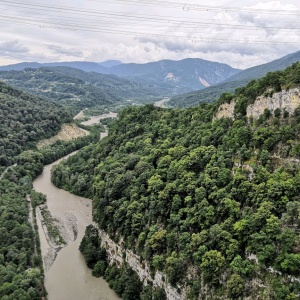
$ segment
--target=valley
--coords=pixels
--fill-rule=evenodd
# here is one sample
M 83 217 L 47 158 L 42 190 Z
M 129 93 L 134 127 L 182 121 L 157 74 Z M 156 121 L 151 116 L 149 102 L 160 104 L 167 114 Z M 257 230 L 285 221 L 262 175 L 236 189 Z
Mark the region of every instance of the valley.
M 299 176 L 298 155 L 298 113 L 299 99 L 291 111 L 288 106 L 293 96 L 277 107 L 272 105 L 282 89 L 282 95 L 288 95 L 298 84 L 299 64 L 295 64 L 285 70 L 272 73 L 247 85 L 233 94 L 225 93 L 215 104 L 204 104 L 185 110 L 162 109 L 151 105 L 140 107 L 129 107 L 118 114 L 118 119 L 112 125 L 108 138 L 58 165 L 53 170 L 53 183 L 57 186 L 79 195 L 93 199 L 93 212 L 94 220 L 101 230 L 96 242 L 93 238 L 95 229 L 89 228 L 80 247 L 87 262 L 95 274 L 102 275 L 123 299 L 136 299 L 158 294 L 160 299 L 219 299 L 230 298 L 255 299 L 267 294 L 266 299 L 296 298 L 299 292 L 298 251 L 299 240 L 297 236 L 299 220 L 293 216 L 299 209 L 297 180 Z M 262 95 L 268 97 L 270 105 L 254 118 L 246 113 L 253 103 L 264 103 Z M 218 108 L 232 103 L 234 118 L 224 115 L 216 117 Z M 132 268 L 140 275 L 128 281 L 123 268 Z M 148 285 L 154 278 L 154 274 L 162 274 L 164 285 Z M 101 257 L 90 257 L 89 252 L 93 247 L 101 248 Z M 79 173 L 85 175 L 85 187 L 74 175 Z M 134 255 L 144 263 L 144 269 L 134 262 Z M 168 291 L 168 284 L 177 290 L 177 295 Z M 285 146 L 289 139 L 289 147 Z M 149 276 L 148 269 L 153 277 Z
M 225 91 L 214 103 L 203 103 L 186 109 L 168 108 L 172 104 L 171 93 L 154 93 L 141 81 L 132 81 L 127 65 L 111 67 L 126 73 L 126 79 L 104 74 L 96 74 L 64 66 L 1 72 L 6 83 L 0 83 L 1 114 L 0 169 L 0 264 L 0 298 L 6 300 L 23 299 L 99 299 L 150 300 L 243 299 L 297 299 L 300 294 L 299 212 L 300 142 L 299 135 L 300 79 L 300 62 L 247 83 L 233 92 Z M 56 98 L 59 93 L 42 99 L 41 93 L 65 84 L 68 79 L 68 88 L 62 98 Z M 80 97 L 70 97 L 69 88 L 88 87 Z M 144 70 L 145 65 L 133 68 Z M 7 84 L 14 84 L 24 92 Z M 150 96 L 143 98 L 143 91 Z

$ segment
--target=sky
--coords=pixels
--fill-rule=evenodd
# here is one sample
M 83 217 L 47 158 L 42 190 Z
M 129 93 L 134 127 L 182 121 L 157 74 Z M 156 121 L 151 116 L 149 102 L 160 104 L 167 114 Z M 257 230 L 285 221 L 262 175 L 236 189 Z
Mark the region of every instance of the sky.
M 32 62 L 84 61 L 101 62 L 108 60 L 120 60 L 124 63 L 143 63 L 165 59 L 179 60 L 186 58 L 199 58 L 228 64 L 233 67 L 243 69 L 265 63 L 300 50 L 300 0 L 259 0 L 212 0 L 208 1 L 184 0 L 82 0 L 0 0 L 0 65 L 6 65 L 25 61 Z

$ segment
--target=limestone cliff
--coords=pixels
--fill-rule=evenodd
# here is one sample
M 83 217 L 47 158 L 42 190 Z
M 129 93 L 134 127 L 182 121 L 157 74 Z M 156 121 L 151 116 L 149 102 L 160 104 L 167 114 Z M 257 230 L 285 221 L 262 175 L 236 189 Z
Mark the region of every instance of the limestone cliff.
M 300 104 L 300 93 L 299 88 L 295 88 L 287 91 L 284 90 L 278 93 L 274 93 L 272 97 L 267 97 L 261 96 L 256 99 L 255 102 L 247 107 L 247 117 L 253 117 L 254 119 L 258 119 L 260 115 L 264 113 L 265 109 L 269 109 L 273 115 L 276 109 L 280 109 L 281 111 L 285 110 L 291 114 L 293 114 L 295 110 Z
M 247 107 L 247 112 L 246 114 L 248 118 L 252 117 L 253 119 L 257 119 L 264 113 L 265 109 L 269 109 L 273 116 L 276 109 L 281 109 L 281 113 L 286 110 L 289 114 L 293 114 L 295 110 L 300 104 L 300 92 L 299 88 L 292 88 L 294 89 L 280 91 L 282 92 L 275 93 L 271 96 L 260 96 L 256 98 L 255 102 Z M 227 118 L 225 117 L 234 119 L 234 110 L 236 102 L 233 100 L 229 103 L 225 103 L 221 105 L 215 115 L 214 119 Z
M 120 243 L 118 244 L 113 241 L 103 230 L 98 230 L 101 238 L 101 246 L 105 248 L 107 252 L 110 263 L 114 262 L 119 265 L 122 265 L 125 260 L 131 268 L 137 273 L 141 281 L 145 284 L 152 282 L 153 286 L 156 286 L 164 289 L 168 300 L 183 300 L 187 298 L 184 292 L 182 294 L 178 293 L 177 289 L 173 287 L 167 282 L 166 275 L 161 272 L 156 271 L 153 278 L 151 274 L 150 268 L 146 262 L 141 262 L 140 257 L 129 250 L 124 249 Z
M 234 118 L 234 110 L 236 102 L 233 100 L 229 103 L 224 103 L 220 105 L 216 114 L 214 118 L 214 119 L 229 118 Z

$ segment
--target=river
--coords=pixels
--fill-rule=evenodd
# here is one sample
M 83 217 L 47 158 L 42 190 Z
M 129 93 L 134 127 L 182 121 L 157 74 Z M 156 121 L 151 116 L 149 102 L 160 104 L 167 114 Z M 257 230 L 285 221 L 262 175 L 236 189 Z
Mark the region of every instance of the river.
M 85 231 L 86 226 L 92 223 L 92 200 L 74 195 L 68 192 L 54 186 L 51 181 L 51 169 L 53 165 L 58 164 L 60 160 L 64 159 L 70 155 L 67 156 L 51 164 L 44 167 L 42 174 L 34 180 L 33 185 L 35 190 L 44 194 L 47 196 L 47 207 L 52 216 L 56 219 L 64 239 L 68 242 L 66 246 L 62 248 L 55 245 L 49 240 L 48 236 L 45 232 L 41 222 L 41 216 L 37 208 L 37 221 L 41 245 L 41 249 L 45 272 L 45 285 L 48 295 L 48 300 L 63 300 L 67 299 L 78 300 L 116 300 L 120 299 L 102 278 L 96 278 L 92 276 L 91 271 L 86 265 L 83 258 L 78 249 Z M 101 119 L 110 117 L 115 118 L 117 114 L 111 112 L 107 114 L 92 117 L 87 121 L 83 122 L 84 125 L 91 125 L 99 122 Z M 163 99 L 155 105 L 163 107 L 167 99 Z M 101 134 L 101 138 L 107 135 L 107 130 Z M 73 156 L 76 152 L 69 154 Z
M 101 115 L 95 116 L 91 116 L 89 120 L 87 121 L 82 122 L 83 125 L 90 125 L 99 123 L 100 120 L 107 118 L 115 118 L 117 117 L 117 113 L 109 112 L 109 113 Z
M 34 180 L 33 185 L 35 190 L 44 194 L 47 196 L 47 206 L 53 218 L 57 219 L 63 234 L 64 239 L 68 241 L 68 245 L 61 249 L 50 242 L 42 227 L 40 215 L 37 209 L 37 222 L 38 224 L 42 255 L 45 269 L 45 285 L 48 295 L 48 300 L 63 300 L 67 299 L 78 300 L 115 300 L 120 299 L 102 278 L 92 277 L 91 270 L 87 268 L 83 258 L 78 249 L 85 231 L 86 226 L 92 223 L 92 200 L 74 195 L 61 189 L 56 188 L 51 181 L 51 170 L 52 166 L 58 163 L 61 159 L 53 163 L 44 167 L 42 174 Z

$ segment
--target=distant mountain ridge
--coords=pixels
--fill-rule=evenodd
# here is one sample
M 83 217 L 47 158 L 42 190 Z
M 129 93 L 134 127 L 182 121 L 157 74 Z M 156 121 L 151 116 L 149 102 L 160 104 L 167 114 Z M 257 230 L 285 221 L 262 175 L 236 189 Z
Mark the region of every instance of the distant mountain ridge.
M 109 61 L 99 62 L 98 64 L 104 67 L 108 68 L 116 66 L 121 64 L 123 63 L 119 60 L 107 60 Z
M 77 68 L 56 66 L 58 67 L 50 67 L 28 68 L 22 70 L 0 71 L 0 80 L 1 80 L 19 89 L 44 97 L 48 99 L 75 108 L 77 111 L 87 107 L 92 107 L 96 105 L 112 105 L 126 101 L 131 101 L 142 98 L 145 101 L 154 101 L 164 96 L 154 89 L 147 88 L 136 82 L 110 74 L 101 74 L 94 72 L 86 72 Z
M 296 62 L 300 61 L 300 51 L 289 54 L 281 58 L 275 60 L 268 63 L 249 68 L 242 71 L 230 77 L 222 82 L 210 87 L 200 90 L 181 95 L 175 96 L 167 103 L 174 107 L 187 107 L 196 105 L 203 102 L 213 102 L 219 98 L 222 93 L 227 92 L 234 92 L 236 88 L 241 87 L 245 85 L 252 80 L 260 78 L 266 75 L 268 72 L 282 70 Z
M 103 74 L 111 74 L 126 78 L 147 86 L 153 88 L 163 89 L 166 94 L 170 96 L 201 89 L 219 83 L 236 74 L 241 70 L 235 69 L 226 64 L 218 63 L 196 58 L 189 58 L 177 61 L 169 60 L 164 60 L 142 64 L 130 63 L 126 64 L 119 61 L 109 61 L 101 63 L 87 62 L 58 62 L 41 64 L 36 62 L 30 63 L 22 63 L 0 67 L 0 71 L 21 70 L 28 68 L 53 67 L 73 67 L 88 72 L 95 72 Z

